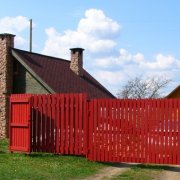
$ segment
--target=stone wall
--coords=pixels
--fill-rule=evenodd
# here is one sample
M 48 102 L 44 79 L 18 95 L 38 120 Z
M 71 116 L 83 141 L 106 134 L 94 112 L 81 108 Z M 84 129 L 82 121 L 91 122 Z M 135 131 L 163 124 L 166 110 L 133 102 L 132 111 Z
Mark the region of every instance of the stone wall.
M 9 104 L 9 95 L 11 94 L 12 90 L 12 86 L 13 68 L 13 63 L 11 53 L 10 54 L 11 47 L 14 47 L 14 35 L 8 34 L 0 34 L 0 138 L 5 137 L 7 136 L 8 130 L 7 131 L 8 123 Z

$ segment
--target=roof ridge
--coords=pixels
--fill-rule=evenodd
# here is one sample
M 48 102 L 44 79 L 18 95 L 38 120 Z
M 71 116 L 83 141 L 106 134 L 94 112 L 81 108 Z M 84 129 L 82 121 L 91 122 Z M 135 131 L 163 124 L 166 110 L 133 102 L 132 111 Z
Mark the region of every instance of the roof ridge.
M 70 62 L 70 60 L 65 59 L 53 56 L 47 55 L 42 54 L 34 52 L 30 52 L 28 51 L 15 48 L 10 48 L 16 51 L 20 51 L 25 53 L 32 54 L 45 57 L 54 59 L 68 62 L 69 64 Z

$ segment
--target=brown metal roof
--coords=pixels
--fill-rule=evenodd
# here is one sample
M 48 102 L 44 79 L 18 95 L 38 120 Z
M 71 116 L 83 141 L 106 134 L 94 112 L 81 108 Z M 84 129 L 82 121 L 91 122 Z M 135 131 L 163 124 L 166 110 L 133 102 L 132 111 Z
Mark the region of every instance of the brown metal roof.
M 48 85 L 54 92 L 59 93 L 87 93 L 89 98 L 114 98 L 114 96 L 104 87 L 96 80 L 85 70 L 83 68 L 83 76 L 79 76 L 74 73 L 70 68 L 70 61 L 58 58 L 43 55 L 35 53 L 25 51 L 17 49 L 13 49 L 13 53 L 14 51 L 22 61 L 37 75 L 44 81 L 44 83 Z
M 179 85 L 167 95 L 166 98 L 179 98 L 180 96 L 180 85 Z

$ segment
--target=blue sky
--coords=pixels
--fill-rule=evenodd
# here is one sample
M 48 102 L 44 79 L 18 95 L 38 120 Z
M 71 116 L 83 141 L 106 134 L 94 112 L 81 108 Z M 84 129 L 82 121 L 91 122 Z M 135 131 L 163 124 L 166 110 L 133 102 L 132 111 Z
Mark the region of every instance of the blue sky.
M 176 0 L 153 0 L 149 1 L 141 0 L 114 0 L 110 1 L 104 0 L 77 0 L 73 2 L 57 0 L 50 1 L 46 0 L 32 0 L 28 2 L 23 0 L 12 1 L 8 0 L 4 1 L 1 0 L 0 23 L 0 33 L 7 32 L 16 34 L 16 40 L 15 47 L 28 50 L 29 20 L 31 17 L 34 23 L 33 32 L 33 51 L 40 53 L 56 56 L 69 59 L 69 48 L 76 47 L 81 47 L 86 49 L 84 55 L 84 67 L 96 78 L 113 93 L 116 94 L 129 77 L 141 76 L 155 76 L 159 75 L 169 78 L 173 80 L 164 93 L 167 93 L 180 84 L 180 33 L 180 1 Z

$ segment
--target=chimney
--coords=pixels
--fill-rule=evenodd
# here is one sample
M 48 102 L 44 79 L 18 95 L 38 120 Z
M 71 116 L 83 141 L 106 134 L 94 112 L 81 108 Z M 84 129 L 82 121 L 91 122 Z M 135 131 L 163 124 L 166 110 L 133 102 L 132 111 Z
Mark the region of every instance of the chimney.
M 3 137 L 5 137 L 7 135 L 8 123 L 8 117 L 9 111 L 8 113 L 9 107 L 9 96 L 12 92 L 13 71 L 13 61 L 11 53 L 11 48 L 15 47 L 14 46 L 14 35 L 10 34 L 0 34 L 0 138 Z
M 71 51 L 71 59 L 70 68 L 76 75 L 83 76 L 83 53 L 84 49 L 80 48 L 74 48 L 70 49 Z

